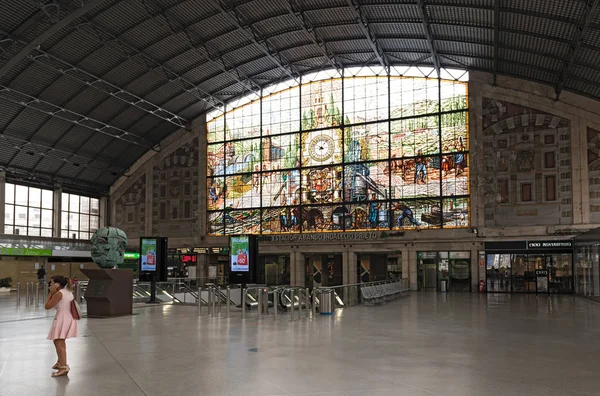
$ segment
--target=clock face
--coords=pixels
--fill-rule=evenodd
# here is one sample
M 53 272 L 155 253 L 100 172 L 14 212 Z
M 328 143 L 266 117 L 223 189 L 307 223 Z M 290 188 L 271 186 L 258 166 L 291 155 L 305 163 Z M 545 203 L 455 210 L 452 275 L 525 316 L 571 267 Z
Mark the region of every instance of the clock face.
M 322 162 L 327 160 L 331 158 L 334 152 L 334 145 L 335 143 L 332 137 L 327 135 L 318 135 L 311 140 L 309 144 L 309 154 L 311 158 L 315 161 Z

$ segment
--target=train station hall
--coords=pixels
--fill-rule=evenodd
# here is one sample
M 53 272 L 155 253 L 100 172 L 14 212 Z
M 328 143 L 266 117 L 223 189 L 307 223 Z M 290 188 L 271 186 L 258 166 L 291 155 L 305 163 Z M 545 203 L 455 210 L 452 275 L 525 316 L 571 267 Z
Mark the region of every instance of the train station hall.
M 186 396 L 600 396 L 600 18 L 599 0 L 4 0 L 0 2 L 0 396 Z

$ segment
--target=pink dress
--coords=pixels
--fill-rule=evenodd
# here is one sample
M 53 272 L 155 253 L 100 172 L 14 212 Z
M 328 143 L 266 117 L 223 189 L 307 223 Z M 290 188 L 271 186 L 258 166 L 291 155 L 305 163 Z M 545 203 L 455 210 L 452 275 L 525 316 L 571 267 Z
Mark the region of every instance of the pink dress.
M 58 293 L 62 293 L 62 297 L 56 306 L 56 314 L 47 338 L 49 340 L 73 338 L 78 336 L 78 323 L 73 317 L 71 311 L 71 303 L 74 299 L 73 293 L 65 289 L 61 289 Z

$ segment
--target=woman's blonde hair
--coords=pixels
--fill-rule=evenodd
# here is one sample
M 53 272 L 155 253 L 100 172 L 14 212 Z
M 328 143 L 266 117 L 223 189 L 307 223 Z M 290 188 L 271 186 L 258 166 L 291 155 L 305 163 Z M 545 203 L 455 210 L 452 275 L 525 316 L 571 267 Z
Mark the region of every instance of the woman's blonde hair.
M 56 275 L 51 277 L 51 279 L 54 283 L 58 283 L 59 284 L 61 289 L 67 288 L 66 289 L 72 292 L 73 288 L 72 283 L 70 279 L 64 276 L 60 275 Z

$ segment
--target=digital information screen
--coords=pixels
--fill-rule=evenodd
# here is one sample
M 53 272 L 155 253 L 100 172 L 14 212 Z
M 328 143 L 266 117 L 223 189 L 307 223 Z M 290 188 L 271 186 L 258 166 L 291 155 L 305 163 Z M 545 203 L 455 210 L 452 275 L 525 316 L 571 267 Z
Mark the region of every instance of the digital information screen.
M 157 238 L 143 238 L 141 241 L 141 271 L 156 271 L 157 265 Z
M 231 270 L 233 272 L 249 272 L 250 262 L 249 264 L 250 256 L 249 252 L 250 248 L 250 242 L 248 236 L 238 236 L 234 237 L 231 237 L 230 262 Z

